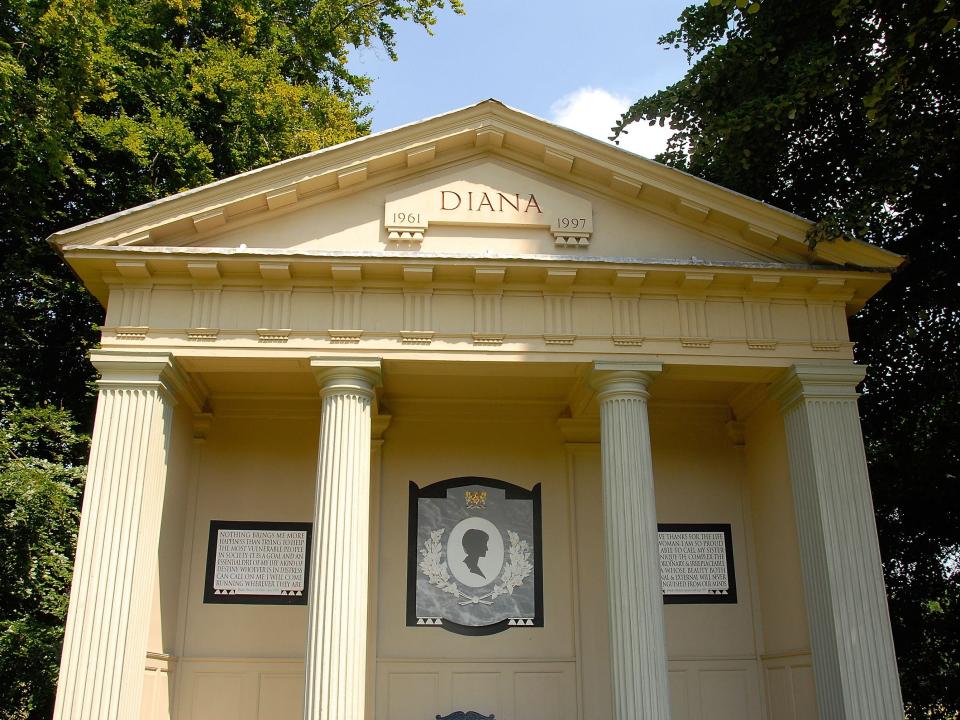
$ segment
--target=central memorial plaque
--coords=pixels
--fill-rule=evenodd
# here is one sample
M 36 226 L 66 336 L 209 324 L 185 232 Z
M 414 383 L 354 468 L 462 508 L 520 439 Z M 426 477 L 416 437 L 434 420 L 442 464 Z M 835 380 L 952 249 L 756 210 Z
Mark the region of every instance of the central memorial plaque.
M 478 477 L 463 477 L 432 484 L 421 489 L 414 483 L 410 483 L 407 617 L 408 626 L 441 627 L 452 632 L 469 635 L 493 634 L 513 627 L 543 627 L 540 485 L 529 490 L 497 480 Z

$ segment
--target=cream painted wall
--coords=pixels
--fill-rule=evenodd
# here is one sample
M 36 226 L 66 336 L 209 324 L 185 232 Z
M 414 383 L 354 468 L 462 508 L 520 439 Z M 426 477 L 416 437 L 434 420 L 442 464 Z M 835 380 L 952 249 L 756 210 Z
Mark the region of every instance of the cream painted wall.
M 596 524 L 603 516 L 600 448 L 598 443 L 566 443 L 568 492 L 572 498 L 571 521 L 575 538 L 575 597 L 577 609 L 578 671 L 581 717 L 609 720 L 612 710 L 612 690 L 609 669 L 609 643 L 607 597 L 600 589 L 605 588 L 607 583 L 604 542 Z
M 671 658 L 742 658 L 756 655 L 756 642 L 753 616 L 751 550 L 743 507 L 744 471 L 741 451 L 730 438 L 725 426 L 730 416 L 727 407 L 695 407 L 682 406 L 652 407 L 651 424 L 658 522 L 675 523 L 695 523 L 718 522 L 731 524 L 738 591 L 737 604 L 687 605 L 665 605 L 669 654 Z
M 809 636 L 801 576 L 800 558 L 783 420 L 773 402 L 764 402 L 745 422 L 745 455 L 756 543 L 757 587 L 763 628 L 762 662 L 769 703 L 769 720 L 815 720 L 817 714 Z
M 244 417 L 217 417 L 203 451 L 195 527 L 193 531 L 193 552 L 183 655 L 187 657 L 250 657 L 252 648 L 257 648 L 256 656 L 264 658 L 302 657 L 305 647 L 306 610 L 304 606 L 261 606 L 202 604 L 209 524 L 211 520 L 312 521 L 319 414 L 316 418 Z
M 598 445 L 591 443 L 565 443 L 556 423 L 554 406 L 538 404 L 458 403 L 401 400 L 380 410 L 393 416 L 382 446 L 382 477 L 375 481 L 374 580 L 372 584 L 370 718 L 377 720 L 416 720 L 460 708 L 496 713 L 499 720 L 607 720 L 610 716 L 606 587 Z M 813 700 L 808 657 L 790 652 L 805 649 L 806 626 L 797 626 L 798 561 L 781 562 L 769 534 L 782 535 L 783 513 L 790 510 L 782 431 L 777 442 L 777 418 L 758 413 L 748 426 L 746 447 L 738 446 L 727 430 L 731 410 L 725 406 L 653 405 L 651 422 L 659 522 L 729 522 L 732 526 L 739 601 L 734 605 L 665 605 L 674 720 L 807 720 Z M 311 520 L 318 420 L 309 402 L 295 411 L 276 400 L 273 410 L 242 411 L 233 406 L 218 418 L 198 454 L 194 528 L 187 527 L 190 565 L 180 596 L 184 643 L 175 666 L 175 705 L 178 719 L 295 720 L 300 712 L 306 619 L 303 607 L 206 605 L 201 602 L 210 519 Z M 425 484 L 463 475 L 489 476 L 528 487 L 543 484 L 545 629 L 515 629 L 489 637 L 464 637 L 433 628 L 405 627 L 408 482 Z M 164 687 L 158 679 L 148 694 L 157 711 L 143 718 L 166 718 L 165 707 L 155 704 Z M 176 466 L 189 478 L 189 461 L 180 459 Z M 177 601 L 164 594 L 163 612 Z M 147 671 L 160 679 L 155 658 Z
M 243 414 L 217 416 L 200 453 L 194 526 L 187 526 L 188 541 L 192 543 L 187 584 L 181 589 L 183 645 L 176 665 L 175 706 L 179 720 L 279 720 L 297 718 L 302 711 L 303 663 L 306 635 L 306 608 L 302 606 L 208 605 L 202 603 L 210 520 L 311 521 L 312 515 L 316 446 L 319 429 L 319 402 L 316 413 L 293 417 L 259 416 Z
M 552 416 L 515 406 L 451 406 L 443 403 L 408 409 L 391 408 L 394 417 L 384 443 L 382 477 L 376 719 L 381 720 L 416 720 L 459 709 L 472 709 L 506 719 L 519 718 L 564 720 L 576 718 L 575 652 L 572 589 L 570 581 L 571 555 L 568 500 L 563 446 Z M 529 488 L 540 482 L 543 501 L 544 615 L 547 628 L 514 629 L 492 636 L 466 637 L 435 628 L 406 628 L 407 514 L 410 481 L 423 485 L 464 475 L 491 477 Z
M 738 599 L 736 604 L 696 605 L 665 605 L 673 720 L 711 720 L 758 719 L 763 717 L 763 698 L 757 650 L 758 629 L 754 609 L 753 537 L 744 501 L 745 477 L 742 450 L 728 431 L 729 408 L 714 406 L 698 407 L 678 405 L 651 408 L 651 430 L 659 522 L 718 522 L 731 524 Z

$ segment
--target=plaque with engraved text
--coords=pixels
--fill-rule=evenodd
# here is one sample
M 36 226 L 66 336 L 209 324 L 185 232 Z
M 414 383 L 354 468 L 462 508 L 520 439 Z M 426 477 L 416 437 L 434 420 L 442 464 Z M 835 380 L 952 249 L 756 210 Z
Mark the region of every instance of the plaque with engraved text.
M 293 522 L 266 522 L 220 521 L 214 520 L 210 525 L 204 597 L 204 603 L 306 605 L 309 579 L 309 563 L 312 528 L 311 523 Z
M 735 574 L 730 524 L 658 524 L 658 541 L 664 604 L 732 604 L 737 602 Z

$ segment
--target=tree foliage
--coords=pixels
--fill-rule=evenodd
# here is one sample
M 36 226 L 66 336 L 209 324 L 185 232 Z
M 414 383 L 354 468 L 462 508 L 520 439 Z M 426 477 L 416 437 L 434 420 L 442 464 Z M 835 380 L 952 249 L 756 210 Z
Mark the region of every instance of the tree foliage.
M 0 422 L 0 716 L 12 719 L 50 716 L 53 692 L 66 613 L 79 512 L 78 502 L 83 479 L 85 438 L 75 432 L 75 424 L 67 411 L 49 408 L 15 409 L 6 412 Z
M 686 8 L 676 29 L 661 38 L 661 45 L 685 50 L 692 64 L 682 80 L 635 103 L 612 129 L 616 138 L 634 121 L 668 124 L 676 131 L 659 160 L 818 221 L 808 240 L 859 237 L 908 256 L 908 263 L 851 323 L 858 361 L 870 365 L 861 407 L 904 698 L 910 718 L 954 718 L 960 710 L 960 489 L 957 478 L 960 458 L 960 127 L 960 34 L 955 0 L 712 0 Z
M 0 718 L 48 717 L 64 620 L 79 502 L 83 439 L 72 431 L 72 417 L 84 428 L 92 421 L 92 370 L 84 355 L 95 342 L 103 311 L 44 240 L 51 232 L 285 158 L 355 138 L 369 131 L 368 111 L 361 98 L 370 88 L 370 79 L 352 72 L 346 63 L 351 49 L 380 43 L 394 59 L 396 24 L 415 23 L 430 32 L 441 9 L 463 12 L 462 0 L 0 0 L 0 287 L 0 518 Z

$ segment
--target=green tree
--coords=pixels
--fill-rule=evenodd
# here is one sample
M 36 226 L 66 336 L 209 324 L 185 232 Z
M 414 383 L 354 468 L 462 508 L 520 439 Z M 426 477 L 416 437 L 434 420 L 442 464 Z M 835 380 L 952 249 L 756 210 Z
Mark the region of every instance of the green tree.
M 462 0 L 0 0 L 0 287 L 0 432 L 4 433 L 0 454 L 0 564 L 0 718 L 37 718 L 49 716 L 61 639 L 79 502 L 84 442 L 72 432 L 72 417 L 84 428 L 92 422 L 92 370 L 84 355 L 95 344 L 102 311 L 44 240 L 51 232 L 282 159 L 355 138 L 369 131 L 368 110 L 361 99 L 371 88 L 371 79 L 351 72 L 346 63 L 351 49 L 380 43 L 395 60 L 395 26 L 413 22 L 430 32 L 441 9 L 463 12 Z M 55 447 L 50 438 L 57 436 L 73 450 Z
M 79 512 L 78 501 L 83 480 L 83 464 L 86 439 L 75 432 L 75 425 L 67 411 L 49 408 L 17 409 L 8 410 L 0 423 L 0 716 L 13 719 L 50 716 L 52 708 L 53 692 L 66 613 Z
M 957 4 L 952 0 L 714 0 L 686 8 L 676 29 L 661 38 L 661 45 L 685 50 L 692 65 L 681 81 L 636 102 L 612 129 L 618 137 L 631 122 L 668 123 L 676 131 L 659 160 L 818 221 L 809 242 L 838 237 L 859 237 L 908 256 L 910 262 L 851 323 L 858 361 L 870 365 L 861 406 L 891 612 L 907 711 L 910 718 L 956 718 L 960 708 L 960 491 L 957 468 L 960 457 L 960 193 L 960 37 Z

